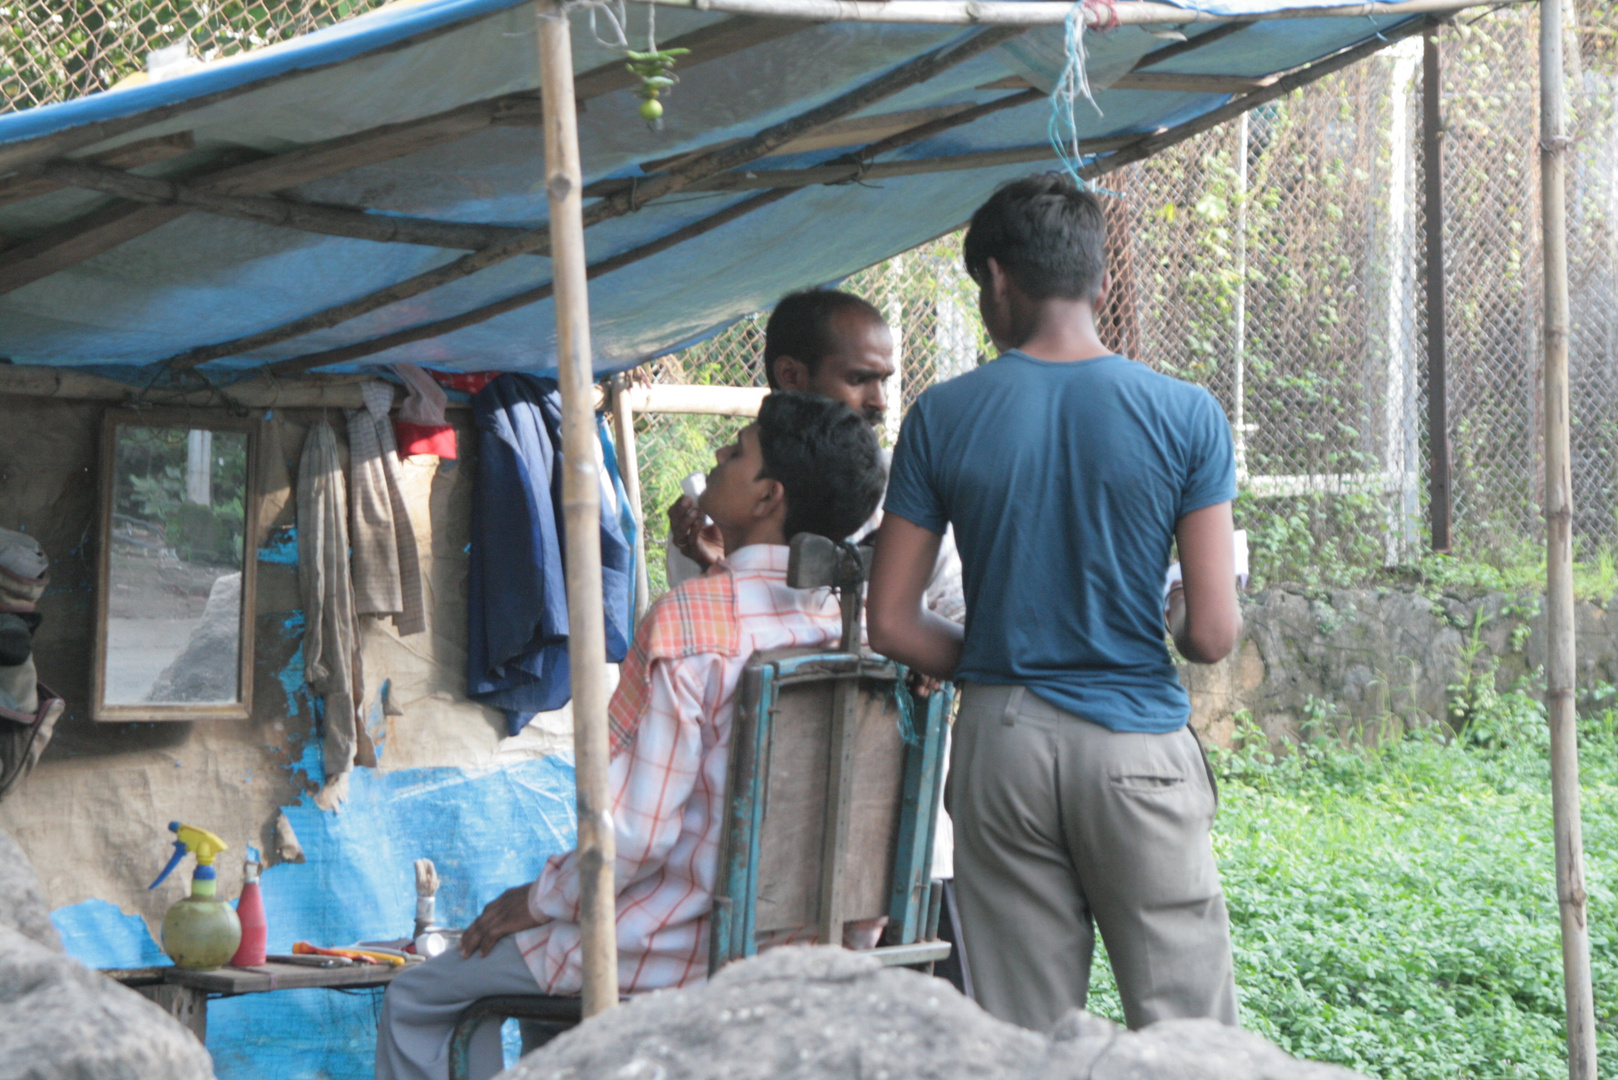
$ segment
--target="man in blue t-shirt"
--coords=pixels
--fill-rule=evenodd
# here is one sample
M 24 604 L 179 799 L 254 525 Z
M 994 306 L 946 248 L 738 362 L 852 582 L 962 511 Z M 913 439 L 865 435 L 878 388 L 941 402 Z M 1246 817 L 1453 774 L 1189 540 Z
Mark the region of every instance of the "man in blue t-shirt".
M 1216 795 L 1165 640 L 1165 624 L 1185 658 L 1212 664 L 1232 650 L 1240 631 L 1233 566 L 1234 461 L 1228 422 L 1210 393 L 1114 354 L 1098 338 L 1093 315 L 1105 296 L 1104 217 L 1094 198 L 1054 172 L 1010 183 L 976 211 L 965 239 L 965 263 L 980 288 L 980 311 L 1000 358 L 924 393 L 908 414 L 896 448 L 869 592 L 868 627 L 873 648 L 926 673 L 964 683 L 946 802 L 955 821 L 957 890 L 969 969 L 979 1003 L 1000 1018 L 1041 1030 L 1085 1002 L 1097 926 L 1108 949 L 1130 1027 L 1176 1017 L 1211 1017 L 1234 1025 L 1237 1011 L 1226 908 L 1209 842 Z M 953 525 L 963 569 L 967 615 L 964 629 L 927 613 L 920 600 L 942 533 Z M 1184 577 L 1164 605 L 1162 581 L 1176 543 Z

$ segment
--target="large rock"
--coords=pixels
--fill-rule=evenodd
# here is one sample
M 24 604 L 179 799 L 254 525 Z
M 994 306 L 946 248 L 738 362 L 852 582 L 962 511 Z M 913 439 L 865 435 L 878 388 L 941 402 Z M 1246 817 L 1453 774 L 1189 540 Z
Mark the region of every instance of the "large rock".
M 646 995 L 589 1021 L 533 1053 L 501 1075 L 501 1080 L 926 1080 L 980 1080 L 1003 1077 L 1036 1080 L 1353 1080 L 1356 1075 L 1344 1069 L 1295 1060 L 1258 1036 L 1209 1021 L 1170 1021 L 1133 1033 L 1088 1014 L 1072 1013 L 1049 1037 L 993 1019 L 943 981 L 908 970 L 883 968 L 874 958 L 832 948 L 780 948 L 730 966 L 701 987 Z
M 36 873 L 24 854 L 8 834 L 0 829 L 0 925 L 15 931 L 52 951 L 61 952 L 62 948 L 58 933 L 50 920 Z
M 0 831 L 0 1049 L 0 1080 L 212 1080 L 212 1059 L 194 1036 L 159 1007 L 65 955 L 43 904 L 34 871 L 8 836 Z

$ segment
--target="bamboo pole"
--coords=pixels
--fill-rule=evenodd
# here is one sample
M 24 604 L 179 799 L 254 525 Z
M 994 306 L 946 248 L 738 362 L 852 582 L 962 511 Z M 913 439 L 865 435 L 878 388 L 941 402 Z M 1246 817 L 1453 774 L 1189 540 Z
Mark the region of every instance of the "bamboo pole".
M 615 903 L 615 836 L 611 812 L 603 602 L 600 554 L 600 478 L 593 411 L 593 381 L 582 208 L 582 177 L 576 118 L 570 25 L 561 0 L 539 0 L 537 25 L 543 100 L 544 164 L 549 205 L 563 427 L 563 480 L 570 663 L 577 797 L 583 1014 L 589 1017 L 616 1006 L 618 999 Z
M 1566 133 L 1564 89 L 1562 0 L 1542 0 L 1540 33 L 1541 181 L 1542 191 L 1544 400 L 1547 538 L 1547 707 L 1550 730 L 1553 826 L 1564 974 L 1570 1080 L 1597 1080 L 1596 1049 L 1582 838 L 1575 702 L 1576 636 L 1572 573 L 1572 498 L 1570 464 L 1569 315 L 1566 240 L 1566 157 L 1570 142 Z
M 620 470 L 631 511 L 637 526 L 634 555 L 635 587 L 634 622 L 639 623 L 650 603 L 650 587 L 645 542 L 646 532 L 634 424 L 634 409 L 629 390 L 627 374 L 613 376 L 610 391 Z
M 636 0 L 640 2 L 703 11 L 818 22 L 859 22 L 920 25 L 973 25 L 1029 27 L 1062 25 L 1074 5 L 1064 0 L 830 0 Z M 1123 0 L 1117 3 L 1085 5 L 1086 25 L 1100 29 L 1117 25 L 1176 26 L 1198 23 L 1252 22 L 1274 19 L 1385 16 L 1450 13 L 1483 4 L 1486 0 L 1404 0 L 1400 2 L 1364 2 L 1321 7 L 1288 7 L 1265 12 L 1230 16 L 1149 0 Z M 1502 3 L 1529 2 L 1525 0 L 1498 0 Z

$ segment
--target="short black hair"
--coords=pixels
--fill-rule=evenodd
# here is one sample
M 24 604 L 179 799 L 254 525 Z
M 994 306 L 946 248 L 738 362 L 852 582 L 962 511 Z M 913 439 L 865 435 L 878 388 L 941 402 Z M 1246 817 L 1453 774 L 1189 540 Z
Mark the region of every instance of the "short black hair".
M 805 364 L 812 374 L 834 347 L 832 321 L 839 312 L 854 310 L 886 326 L 885 319 L 875 306 L 853 294 L 831 289 L 812 289 L 789 294 L 778 302 L 766 325 L 764 364 L 767 381 L 772 390 L 779 389 L 774 370 L 774 361 L 782 356 L 790 356 Z
M 1095 300 L 1099 294 L 1106 265 L 1106 220 L 1098 201 L 1064 172 L 1048 172 L 1012 181 L 999 188 L 973 215 L 962 247 L 967 272 L 981 285 L 987 281 L 987 259 L 993 258 L 1025 294 L 1036 301 L 1053 298 Z
M 841 541 L 857 530 L 874 513 L 886 485 L 877 438 L 869 423 L 845 404 L 819 395 L 780 390 L 764 398 L 758 415 L 757 434 L 763 461 L 761 476 L 781 482 L 785 492 L 786 508 L 784 531 L 787 539 L 805 531 Z

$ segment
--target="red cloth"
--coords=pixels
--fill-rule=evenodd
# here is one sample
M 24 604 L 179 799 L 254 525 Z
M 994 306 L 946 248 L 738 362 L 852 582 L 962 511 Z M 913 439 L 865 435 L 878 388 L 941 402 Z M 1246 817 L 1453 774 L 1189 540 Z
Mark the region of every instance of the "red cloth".
M 401 420 L 394 423 L 399 456 L 403 458 L 418 455 L 435 455 L 442 459 L 452 460 L 457 458 L 457 440 L 453 427 L 448 425 L 421 425 Z
M 491 382 L 500 376 L 503 372 L 481 372 L 469 373 L 432 370 L 428 370 L 428 374 L 439 384 L 474 396 Z

